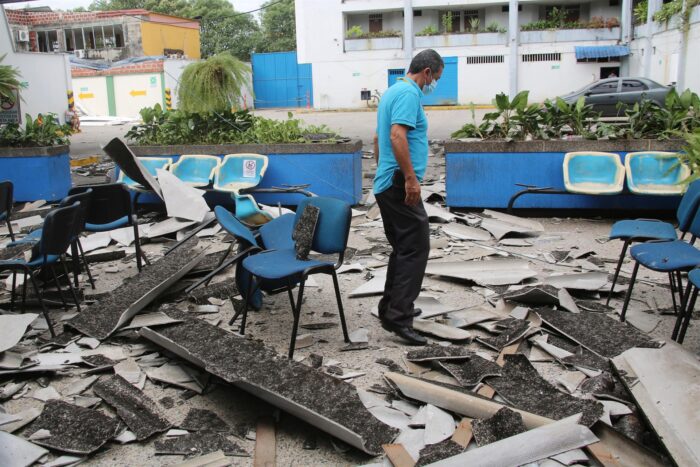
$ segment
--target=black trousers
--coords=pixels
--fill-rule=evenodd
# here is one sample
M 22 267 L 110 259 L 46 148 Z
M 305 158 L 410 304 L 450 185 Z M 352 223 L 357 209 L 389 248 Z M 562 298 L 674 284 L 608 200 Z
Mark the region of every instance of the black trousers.
M 381 213 L 386 236 L 392 248 L 389 260 L 383 296 L 378 306 L 380 319 L 401 326 L 412 326 L 414 303 L 420 292 L 430 250 L 428 217 L 421 200 L 417 205 L 409 206 L 405 204 L 405 188 L 403 175 L 400 171 L 396 171 L 389 189 L 375 196 Z

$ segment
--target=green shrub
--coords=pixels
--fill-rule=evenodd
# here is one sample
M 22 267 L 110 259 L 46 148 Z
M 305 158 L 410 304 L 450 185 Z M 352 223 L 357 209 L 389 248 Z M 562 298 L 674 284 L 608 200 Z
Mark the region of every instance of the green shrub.
M 362 29 L 359 25 L 355 25 L 350 28 L 346 31 L 346 38 L 351 39 L 356 38 L 360 38 L 364 34 Z
M 35 120 L 28 114 L 25 115 L 25 123 L 23 127 L 16 123 L 12 123 L 0 126 L 0 147 L 36 147 L 53 146 L 69 144 L 69 137 L 72 132 L 71 126 L 67 124 L 60 124 L 55 114 L 50 113 L 43 115 L 39 113 Z
M 430 25 L 428 25 L 422 30 L 415 35 L 418 36 L 426 36 L 439 35 L 440 33 L 436 26 Z

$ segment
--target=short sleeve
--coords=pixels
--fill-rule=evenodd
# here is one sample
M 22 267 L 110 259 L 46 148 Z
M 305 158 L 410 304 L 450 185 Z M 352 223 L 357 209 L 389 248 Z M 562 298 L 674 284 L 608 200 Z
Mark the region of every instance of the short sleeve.
M 414 92 L 404 92 L 394 100 L 391 110 L 391 125 L 398 124 L 409 126 L 412 130 L 416 128 L 420 106 L 420 99 Z

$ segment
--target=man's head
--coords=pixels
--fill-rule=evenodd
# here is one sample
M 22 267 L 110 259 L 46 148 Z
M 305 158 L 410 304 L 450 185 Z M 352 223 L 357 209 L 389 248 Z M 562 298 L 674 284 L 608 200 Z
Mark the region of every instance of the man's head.
M 417 85 L 423 88 L 440 79 L 444 68 L 444 62 L 440 55 L 435 51 L 431 49 L 427 49 L 420 52 L 415 56 L 411 62 L 408 72 L 408 76 L 415 81 Z

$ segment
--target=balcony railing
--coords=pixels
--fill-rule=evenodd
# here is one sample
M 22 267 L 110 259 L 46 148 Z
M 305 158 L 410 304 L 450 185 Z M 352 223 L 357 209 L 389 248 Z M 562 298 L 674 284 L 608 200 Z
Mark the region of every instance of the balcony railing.
M 376 50 L 399 49 L 403 48 L 403 37 L 378 37 L 376 38 L 359 38 L 345 39 L 344 44 L 345 50 L 346 52 L 357 51 Z

